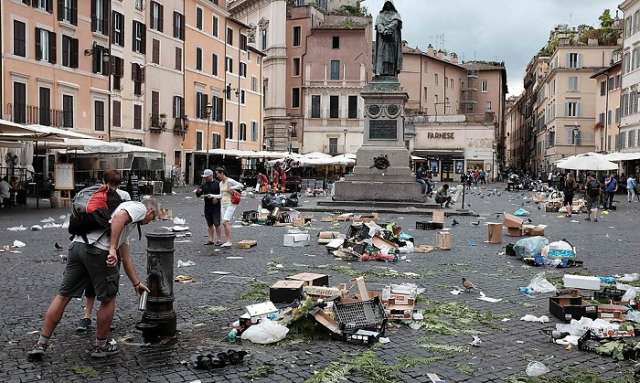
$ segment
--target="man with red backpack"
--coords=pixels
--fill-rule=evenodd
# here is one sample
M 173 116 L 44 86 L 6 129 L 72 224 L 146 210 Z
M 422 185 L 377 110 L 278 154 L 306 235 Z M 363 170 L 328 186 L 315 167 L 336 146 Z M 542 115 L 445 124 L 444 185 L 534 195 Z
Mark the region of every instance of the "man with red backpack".
M 95 306 L 95 292 L 93 286 L 89 285 L 85 290 L 84 294 L 85 296 L 85 304 L 83 317 L 79 322 L 76 331 L 82 333 L 88 331 L 91 326 L 91 320 L 94 304 Z M 119 188 L 122 179 L 120 173 L 115 170 L 106 170 L 103 175 L 103 185 L 106 185 L 110 189 L 116 191 L 122 202 L 132 200 L 128 192 L 120 189 Z
M 122 202 L 113 209 L 108 205 L 119 199 L 118 193 L 109 188 L 99 187 L 95 189 L 85 189 L 77 194 L 73 201 L 74 209 L 70 222 L 69 232 L 74 234 L 73 244 L 70 250 L 61 287 L 48 308 L 40 336 L 35 346 L 28 354 L 29 360 L 40 360 L 48 347 L 50 338 L 62 316 L 67 305 L 72 297 L 80 297 L 88 286 L 93 286 L 97 298 L 101 303 L 97 316 L 96 340 L 95 345 L 89 352 L 92 358 L 102 358 L 117 354 L 119 350 L 115 341 L 108 339 L 116 305 L 115 299 L 119 289 L 120 263 L 133 285 L 134 290 L 139 294 L 149 290 L 141 281 L 129 252 L 128 238 L 134 227 L 151 222 L 157 215 L 158 206 L 156 200 L 148 199 L 143 202 L 129 201 Z M 84 227 L 91 227 L 91 231 L 82 234 L 78 228 L 78 222 L 84 222 Z M 109 217 L 106 226 L 99 228 L 105 215 Z

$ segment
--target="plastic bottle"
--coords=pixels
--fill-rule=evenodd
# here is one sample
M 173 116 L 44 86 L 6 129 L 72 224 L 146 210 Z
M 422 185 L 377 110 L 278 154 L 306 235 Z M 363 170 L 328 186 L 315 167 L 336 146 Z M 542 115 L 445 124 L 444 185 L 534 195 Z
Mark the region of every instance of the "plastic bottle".
M 227 340 L 231 343 L 235 343 L 237 339 L 237 331 L 234 327 L 234 329 L 230 330 L 228 334 L 227 335 Z

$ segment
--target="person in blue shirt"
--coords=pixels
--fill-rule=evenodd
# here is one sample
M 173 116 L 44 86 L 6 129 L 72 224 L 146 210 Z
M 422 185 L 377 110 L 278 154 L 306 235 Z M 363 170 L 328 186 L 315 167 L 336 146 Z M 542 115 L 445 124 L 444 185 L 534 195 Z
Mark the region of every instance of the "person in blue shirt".
M 618 189 L 618 186 L 616 176 L 612 174 L 606 178 L 605 183 L 605 191 L 606 193 L 604 203 L 604 209 L 612 209 L 614 195 Z

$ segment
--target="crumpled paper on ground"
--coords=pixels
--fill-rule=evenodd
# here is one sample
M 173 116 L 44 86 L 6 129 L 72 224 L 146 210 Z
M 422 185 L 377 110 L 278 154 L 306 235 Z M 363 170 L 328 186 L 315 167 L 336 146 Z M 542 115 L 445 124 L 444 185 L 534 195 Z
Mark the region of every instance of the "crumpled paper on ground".
M 7 228 L 7 231 L 25 231 L 28 229 L 22 225 L 18 226 L 15 226 Z
M 26 244 L 25 243 L 18 240 L 14 240 L 13 245 L 11 245 L 15 248 L 22 248 L 26 246 Z
M 178 260 L 177 265 L 178 268 L 184 267 L 195 266 L 196 264 L 195 262 L 188 260 L 186 261 Z
M 491 303 L 497 303 L 503 300 L 501 299 L 491 298 L 486 296 L 483 292 L 480 292 L 480 297 L 476 298 L 479 300 L 484 301 Z
M 550 321 L 549 320 L 548 316 L 544 315 L 539 317 L 529 314 L 526 315 L 520 318 L 521 321 L 532 322 L 547 323 Z

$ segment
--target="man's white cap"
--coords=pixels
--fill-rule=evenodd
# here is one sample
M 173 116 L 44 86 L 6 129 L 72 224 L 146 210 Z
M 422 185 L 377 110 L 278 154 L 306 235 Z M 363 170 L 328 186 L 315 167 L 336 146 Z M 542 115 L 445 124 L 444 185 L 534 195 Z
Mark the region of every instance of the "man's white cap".
M 205 169 L 203 173 L 202 177 L 210 177 L 214 175 L 214 172 L 210 169 Z

